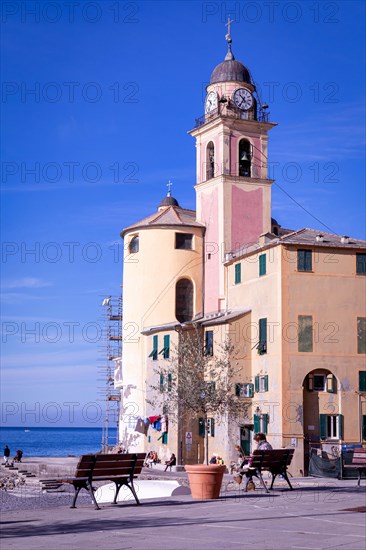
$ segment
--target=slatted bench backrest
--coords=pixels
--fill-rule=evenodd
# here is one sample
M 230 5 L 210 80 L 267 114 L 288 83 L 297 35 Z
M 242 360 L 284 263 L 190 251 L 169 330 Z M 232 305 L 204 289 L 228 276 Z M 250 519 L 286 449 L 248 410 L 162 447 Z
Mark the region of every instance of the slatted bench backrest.
M 288 466 L 290 465 L 294 454 L 294 449 L 282 449 L 278 450 L 255 450 L 252 454 L 251 467 L 263 470 L 269 470 L 272 472 L 280 472 Z
M 353 465 L 362 465 L 366 467 L 366 448 L 355 448 L 353 453 L 352 462 Z
M 91 476 L 93 469 L 95 461 L 95 455 L 91 454 L 87 455 L 82 455 L 80 458 L 76 467 L 75 477 L 78 478 L 88 478 Z
M 140 474 L 143 466 L 146 455 L 145 453 L 134 453 L 132 454 L 103 454 L 95 456 L 95 462 L 93 472 L 93 478 L 102 477 L 115 476 L 128 477 L 133 473 L 134 476 Z

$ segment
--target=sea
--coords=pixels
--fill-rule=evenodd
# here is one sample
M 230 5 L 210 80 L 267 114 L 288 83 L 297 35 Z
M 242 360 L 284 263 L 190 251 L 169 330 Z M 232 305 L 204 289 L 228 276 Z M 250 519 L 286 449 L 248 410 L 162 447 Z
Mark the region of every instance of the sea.
M 91 428 L 77 427 L 31 427 L 27 428 L 21 427 L 0 427 L 0 458 L 6 444 L 11 450 L 11 457 L 15 456 L 17 450 L 22 450 L 24 457 L 28 456 L 47 457 L 57 457 L 78 456 L 84 454 L 100 452 L 102 445 L 102 428 L 96 427 Z M 110 427 L 108 440 L 110 444 L 115 445 L 117 438 L 117 429 Z

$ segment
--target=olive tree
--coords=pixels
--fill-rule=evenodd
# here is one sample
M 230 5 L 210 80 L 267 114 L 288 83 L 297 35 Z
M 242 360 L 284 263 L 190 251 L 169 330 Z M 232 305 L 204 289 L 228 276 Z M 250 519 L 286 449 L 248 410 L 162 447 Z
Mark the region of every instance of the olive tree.
M 203 348 L 203 331 L 196 328 L 192 330 L 179 330 L 178 344 L 173 350 L 172 357 L 155 370 L 158 375 L 158 383 L 149 385 L 154 397 L 147 401 L 154 405 L 159 404 L 164 412 L 169 415 L 169 421 L 178 422 L 178 413 L 188 415 L 192 418 L 203 418 L 205 426 L 205 463 L 208 464 L 208 417 L 214 417 L 218 424 L 226 419 L 237 420 L 244 417 L 247 407 L 236 395 L 234 389 L 234 381 L 241 369 L 237 367 L 238 363 L 235 350 L 228 338 L 219 347 L 218 353 L 213 355 L 212 350 Z

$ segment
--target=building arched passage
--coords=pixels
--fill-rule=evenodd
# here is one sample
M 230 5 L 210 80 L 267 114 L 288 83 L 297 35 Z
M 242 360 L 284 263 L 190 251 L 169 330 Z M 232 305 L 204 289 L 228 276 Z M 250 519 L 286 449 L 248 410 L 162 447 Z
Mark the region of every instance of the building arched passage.
M 192 320 L 193 316 L 193 304 L 194 290 L 192 281 L 186 278 L 184 278 L 179 280 L 176 284 L 176 293 L 175 312 L 177 320 L 182 323 Z
M 335 445 L 340 444 L 343 438 L 343 416 L 341 413 L 340 393 L 338 390 L 338 381 L 336 377 L 330 370 L 318 368 L 308 373 L 304 379 L 303 384 L 303 419 L 304 441 L 304 462 L 305 470 L 307 473 L 311 454 L 324 445 Z
M 207 145 L 206 152 L 206 180 L 213 178 L 215 175 L 215 148 L 214 144 L 211 140 Z
M 239 176 L 244 177 L 251 177 L 252 169 L 252 149 L 250 141 L 246 139 L 241 139 L 239 142 Z

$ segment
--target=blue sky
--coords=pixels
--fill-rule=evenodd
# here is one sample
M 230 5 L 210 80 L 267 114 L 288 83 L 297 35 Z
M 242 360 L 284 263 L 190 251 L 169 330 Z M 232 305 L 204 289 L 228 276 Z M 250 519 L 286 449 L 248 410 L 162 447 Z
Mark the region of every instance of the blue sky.
M 365 5 L 360 2 L 78 2 L 71 7 L 62 2 L 9 2 L 2 5 L 2 219 L 2 379 L 3 421 L 9 424 L 48 424 L 68 402 L 75 402 L 76 424 L 83 424 L 82 409 L 97 400 L 98 374 L 100 307 L 102 296 L 119 293 L 122 273 L 120 229 L 152 213 L 166 192 L 167 179 L 173 180 L 173 194 L 183 206 L 194 208 L 195 153 L 194 140 L 186 133 L 203 113 L 204 90 L 214 66 L 223 60 L 226 52 L 225 22 L 231 14 L 234 55 L 249 68 L 277 127 L 271 131 L 269 153 L 277 184 L 334 232 L 365 239 L 364 136 Z M 273 216 L 286 228 L 314 227 L 326 230 L 275 185 L 273 189 Z M 56 425 L 67 425 L 69 416 L 63 412 Z

